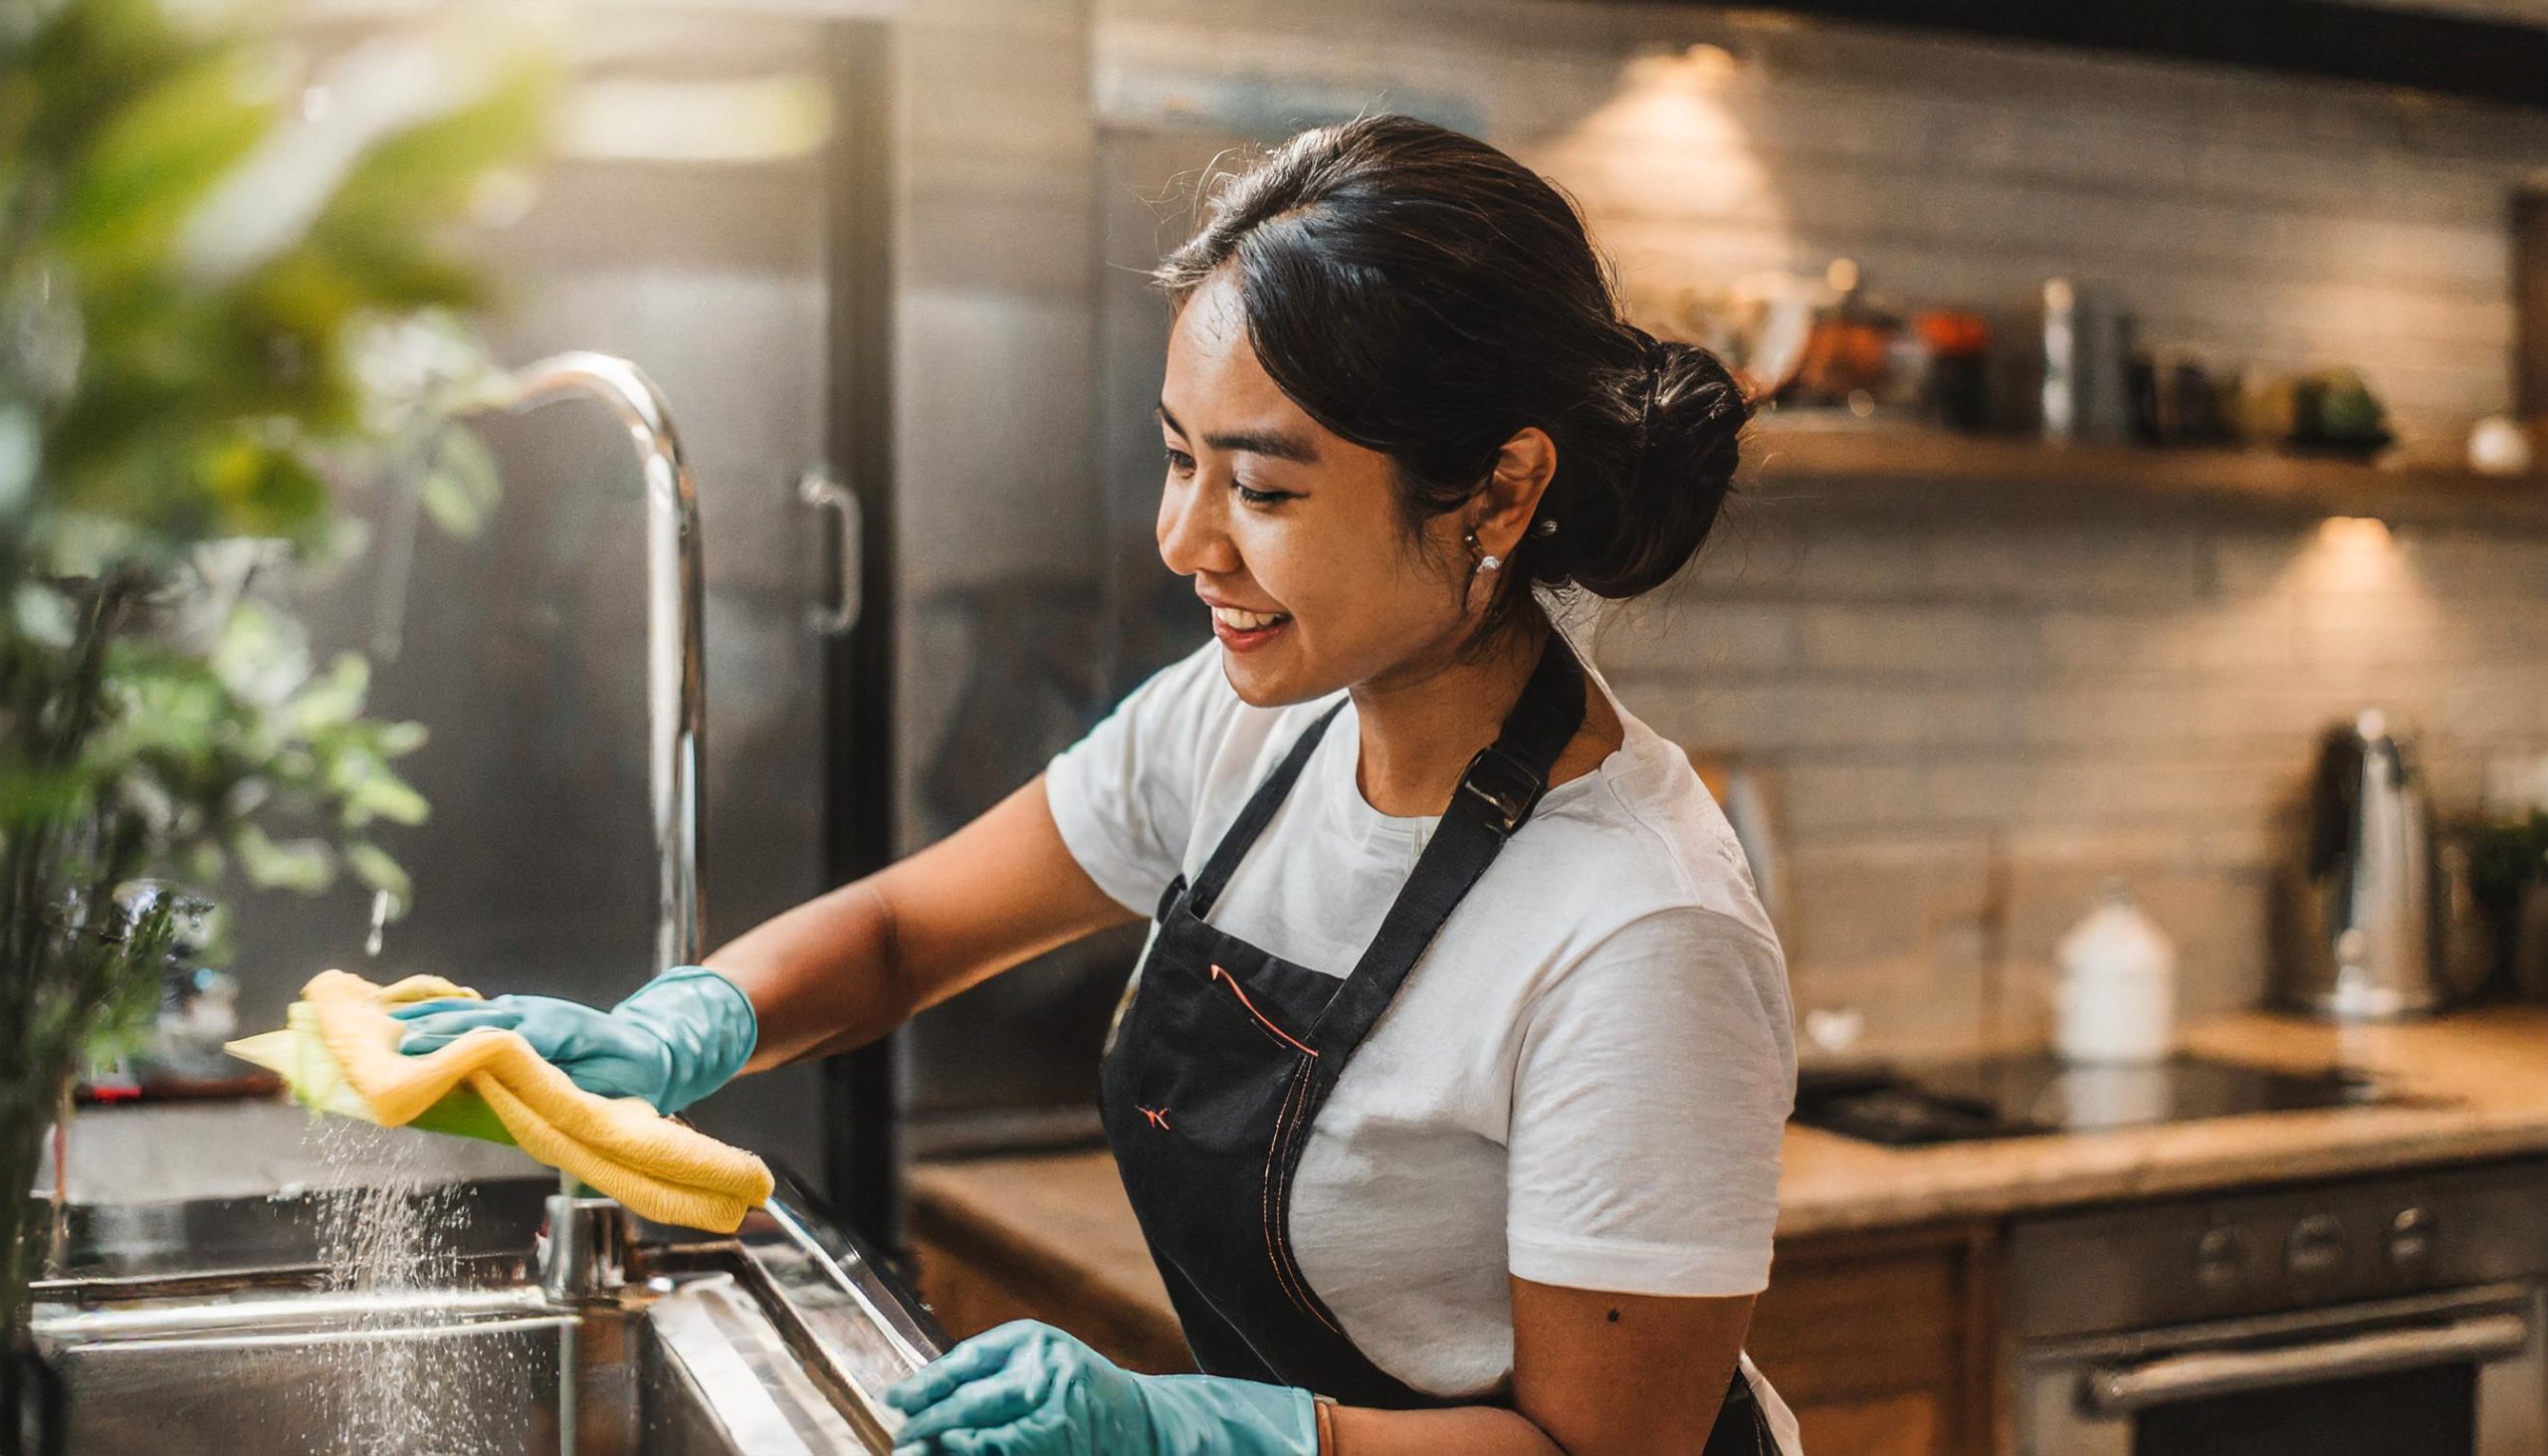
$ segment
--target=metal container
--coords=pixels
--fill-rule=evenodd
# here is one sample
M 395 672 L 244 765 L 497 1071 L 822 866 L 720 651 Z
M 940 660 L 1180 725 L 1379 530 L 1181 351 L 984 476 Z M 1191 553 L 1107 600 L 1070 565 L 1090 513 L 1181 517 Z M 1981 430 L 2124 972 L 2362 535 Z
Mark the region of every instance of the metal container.
M 2278 999 L 2295 1010 L 2339 1020 L 2389 1020 L 2437 1010 L 2443 998 L 2442 938 L 2432 808 L 2409 746 L 2389 732 L 2382 713 L 2367 710 L 2354 723 L 2331 729 L 2322 746 L 2308 806 L 2306 841 L 2284 867 L 2277 919 Z

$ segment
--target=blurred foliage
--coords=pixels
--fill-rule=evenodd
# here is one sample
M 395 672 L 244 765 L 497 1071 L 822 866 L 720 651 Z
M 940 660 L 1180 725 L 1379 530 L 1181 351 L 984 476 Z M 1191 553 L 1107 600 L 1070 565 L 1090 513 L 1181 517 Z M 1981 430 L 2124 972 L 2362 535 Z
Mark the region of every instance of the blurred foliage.
M 2523 818 L 2478 826 L 2471 838 L 2471 884 L 2481 903 L 2500 908 L 2510 908 L 2527 886 L 2548 882 L 2548 810 L 2532 809 Z
M 358 655 L 316 663 L 297 620 L 262 587 L 280 568 L 351 548 L 333 493 L 349 481 L 423 477 L 423 507 L 446 528 L 471 529 L 493 501 L 494 471 L 474 437 L 447 420 L 488 395 L 493 379 L 458 317 L 483 298 L 451 235 L 484 182 L 525 161 L 540 129 L 550 78 L 541 63 L 422 38 L 380 37 L 326 64 L 356 66 L 360 80 L 336 87 L 274 18 L 193 0 L 8 0 L 0 5 L 0 1251 L 17 1248 L 35 1145 L 84 1043 L 124 1008 L 149 1005 L 180 897 L 133 893 L 146 876 L 209 889 L 231 868 L 252 883 L 317 891 L 341 871 L 403 897 L 406 877 L 373 837 L 379 825 L 420 822 L 427 805 L 392 765 L 424 739 L 420 727 L 365 717 L 368 668 Z M 0 1269 L 0 1330 L 16 1312 L 21 1288 Z M 17 1436 L 0 1410 L 0 1451 Z

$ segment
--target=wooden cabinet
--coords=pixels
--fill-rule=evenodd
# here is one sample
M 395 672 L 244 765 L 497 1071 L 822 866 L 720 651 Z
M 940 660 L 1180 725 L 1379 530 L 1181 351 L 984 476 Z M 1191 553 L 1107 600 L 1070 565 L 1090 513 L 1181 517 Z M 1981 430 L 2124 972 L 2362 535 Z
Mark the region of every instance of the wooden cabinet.
M 1810 1456 L 1982 1456 L 1994 1448 L 1993 1372 L 1997 1318 L 1995 1242 L 1989 1227 L 1957 1226 L 1781 1243 L 1770 1288 L 1759 1301 L 1748 1345 L 1752 1356 L 1798 1414 Z
M 1992 1451 L 1998 1311 L 1996 1239 L 1988 1224 L 1781 1240 L 1770 1289 L 1760 1298 L 1747 1348 L 1800 1417 L 1809 1456 L 1983 1456 Z M 1160 1373 L 1190 1368 L 1174 1317 L 1109 1159 L 1102 1152 L 916 1167 L 910 1220 L 920 1291 L 958 1339 L 1012 1318 L 1035 1317 L 1061 1325 L 1131 1368 Z
M 909 1224 L 916 1287 L 951 1337 L 962 1339 L 1013 1319 L 1032 1318 L 1059 1325 L 1126 1367 L 1147 1373 L 1179 1373 L 1193 1369 L 1178 1324 L 1109 1155 L 1103 1151 L 918 1165 L 912 1172 Z

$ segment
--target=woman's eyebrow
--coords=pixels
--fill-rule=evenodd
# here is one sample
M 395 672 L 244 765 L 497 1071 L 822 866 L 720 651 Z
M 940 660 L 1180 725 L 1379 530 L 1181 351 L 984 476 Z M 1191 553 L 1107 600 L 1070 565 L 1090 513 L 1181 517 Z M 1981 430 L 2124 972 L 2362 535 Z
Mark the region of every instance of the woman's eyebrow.
M 1297 434 L 1277 431 L 1218 433 L 1204 436 L 1203 443 L 1213 449 L 1229 453 L 1251 453 L 1270 458 L 1306 464 L 1316 463 L 1319 458 L 1315 443 Z M 1188 433 L 1163 402 L 1157 407 L 1158 416 L 1171 429 L 1181 436 Z

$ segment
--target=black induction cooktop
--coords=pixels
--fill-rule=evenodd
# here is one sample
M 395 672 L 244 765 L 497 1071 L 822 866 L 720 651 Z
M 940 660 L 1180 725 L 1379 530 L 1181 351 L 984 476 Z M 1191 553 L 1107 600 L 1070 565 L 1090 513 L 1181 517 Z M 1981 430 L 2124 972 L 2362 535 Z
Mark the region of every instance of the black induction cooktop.
M 1795 1122 L 1885 1145 L 1900 1146 L 2097 1131 L 2248 1114 L 2333 1108 L 2393 1101 L 2393 1096 L 2372 1078 L 2353 1072 L 2290 1073 L 2186 1056 L 2146 1065 L 2069 1064 L 2044 1055 L 1873 1071 L 1807 1070 L 1800 1074 Z

